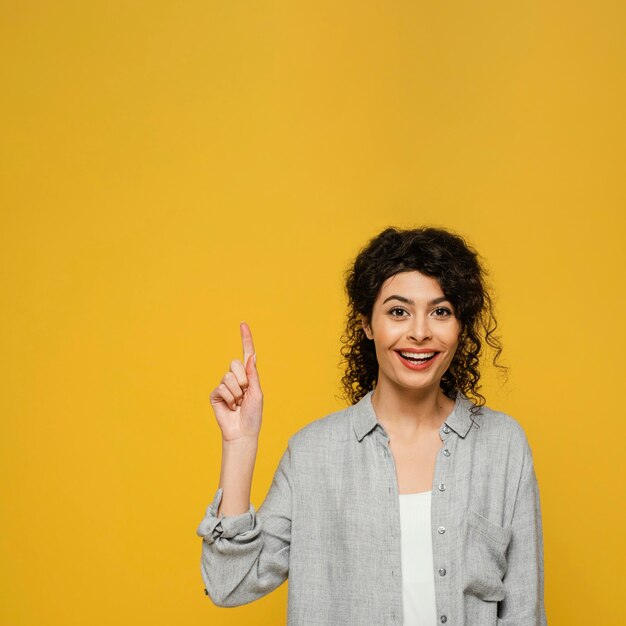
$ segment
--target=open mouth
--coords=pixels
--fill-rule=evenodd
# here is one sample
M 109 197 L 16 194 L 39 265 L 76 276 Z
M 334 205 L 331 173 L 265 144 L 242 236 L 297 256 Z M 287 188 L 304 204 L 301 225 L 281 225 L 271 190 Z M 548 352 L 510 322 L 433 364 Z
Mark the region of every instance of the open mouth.
M 418 366 L 423 365 L 427 363 L 436 357 L 439 353 L 435 351 L 419 353 L 399 351 L 397 352 L 403 361 L 414 366 Z

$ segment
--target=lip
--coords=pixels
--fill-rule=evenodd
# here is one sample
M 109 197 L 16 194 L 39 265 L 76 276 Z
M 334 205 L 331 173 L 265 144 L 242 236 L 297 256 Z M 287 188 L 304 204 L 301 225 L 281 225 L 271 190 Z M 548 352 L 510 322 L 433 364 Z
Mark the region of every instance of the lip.
M 396 350 L 397 353 L 403 352 L 419 354 L 432 352 L 439 353 L 439 351 L 438 350 L 425 348 L 423 349 L 409 348 L 401 348 Z
M 397 350 L 396 353 L 401 363 L 408 369 L 414 371 L 422 371 L 428 369 L 438 358 L 441 353 L 438 351 L 430 349 L 405 349 L 401 350 Z M 435 355 L 429 360 L 424 363 L 418 364 L 414 364 L 403 358 L 400 352 L 404 352 L 416 354 L 435 352 Z

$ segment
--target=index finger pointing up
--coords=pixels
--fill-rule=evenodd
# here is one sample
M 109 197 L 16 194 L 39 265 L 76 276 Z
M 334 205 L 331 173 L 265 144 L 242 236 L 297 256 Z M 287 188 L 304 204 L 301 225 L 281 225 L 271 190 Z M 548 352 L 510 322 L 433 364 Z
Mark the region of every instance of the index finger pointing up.
M 243 350 L 243 359 L 244 367 L 247 367 L 248 359 L 255 353 L 254 345 L 251 332 L 249 327 L 247 323 L 241 321 L 240 328 Z

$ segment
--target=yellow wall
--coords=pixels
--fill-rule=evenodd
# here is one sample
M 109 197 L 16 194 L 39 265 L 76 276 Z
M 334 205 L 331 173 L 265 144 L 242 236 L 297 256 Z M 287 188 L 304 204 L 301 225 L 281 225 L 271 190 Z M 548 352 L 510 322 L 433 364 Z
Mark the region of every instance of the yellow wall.
M 200 541 L 194 532 L 218 483 L 220 438 L 207 396 L 239 349 L 238 322 L 245 318 L 254 330 L 266 400 L 265 422 L 252 497 L 260 504 L 289 435 L 306 423 L 340 406 L 337 365 L 344 308 L 341 274 L 361 244 L 386 225 L 436 224 L 458 230 L 479 248 L 491 269 L 510 377 L 507 386 L 489 379 L 488 404 L 513 414 L 525 426 L 534 451 L 544 510 L 547 608 L 551 626 L 624 624 L 624 468 L 621 384 L 624 378 L 624 303 L 625 15 L 624 4 L 607 0 L 580 2 L 394 2 L 88 1 L 1 2 L 0 6 L 1 88 L 0 132 L 1 404 L 0 623 L 4 626 L 281 624 L 286 615 L 286 587 L 253 605 L 233 610 L 217 609 L 205 598 L 199 572 Z

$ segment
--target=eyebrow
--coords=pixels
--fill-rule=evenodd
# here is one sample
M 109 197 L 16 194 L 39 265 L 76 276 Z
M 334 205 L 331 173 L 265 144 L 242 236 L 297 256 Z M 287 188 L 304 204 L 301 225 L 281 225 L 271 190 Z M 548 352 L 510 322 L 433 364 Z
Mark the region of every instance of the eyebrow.
M 384 300 L 383 303 L 384 304 L 391 300 L 395 299 L 407 304 L 413 305 L 416 303 L 410 299 L 403 296 L 397 295 L 391 295 Z M 432 300 L 427 303 L 430 306 L 444 302 L 449 300 L 445 295 Z

